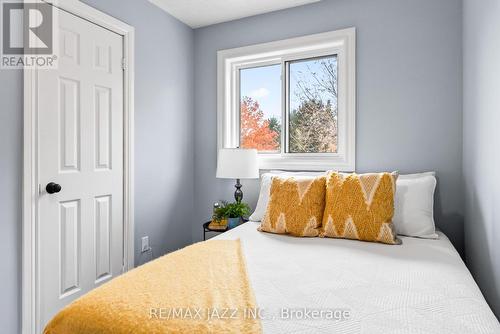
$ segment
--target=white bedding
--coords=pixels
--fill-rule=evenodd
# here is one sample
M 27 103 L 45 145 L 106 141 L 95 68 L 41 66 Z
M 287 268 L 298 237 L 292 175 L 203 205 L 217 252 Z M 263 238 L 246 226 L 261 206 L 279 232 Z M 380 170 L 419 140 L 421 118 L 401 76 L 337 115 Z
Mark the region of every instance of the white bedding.
M 438 334 L 479 333 L 500 333 L 500 324 L 490 309 L 462 260 L 446 236 L 439 232 L 439 240 L 431 240 L 402 237 L 403 244 L 399 246 L 335 239 L 309 238 L 298 238 L 257 232 L 258 223 L 249 222 L 216 237 L 220 239 L 241 239 L 247 263 L 248 272 L 258 305 L 265 317 L 262 321 L 264 333 L 362 333 L 372 334 L 383 333 L 434 333 Z M 281 315 L 303 310 L 327 310 L 321 319 L 305 319 L 303 314 L 297 313 L 294 320 L 281 319 Z M 331 315 L 328 310 L 347 310 L 350 316 L 342 320 L 325 319 Z

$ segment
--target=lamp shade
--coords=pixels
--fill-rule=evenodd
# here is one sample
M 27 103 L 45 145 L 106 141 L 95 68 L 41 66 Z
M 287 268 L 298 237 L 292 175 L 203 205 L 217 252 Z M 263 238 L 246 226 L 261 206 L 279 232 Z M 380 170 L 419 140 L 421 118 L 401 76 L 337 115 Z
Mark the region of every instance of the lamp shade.
M 243 179 L 250 179 L 259 178 L 259 172 L 257 156 L 257 150 L 253 149 L 232 149 L 225 148 L 219 149 L 218 156 L 216 178 Z

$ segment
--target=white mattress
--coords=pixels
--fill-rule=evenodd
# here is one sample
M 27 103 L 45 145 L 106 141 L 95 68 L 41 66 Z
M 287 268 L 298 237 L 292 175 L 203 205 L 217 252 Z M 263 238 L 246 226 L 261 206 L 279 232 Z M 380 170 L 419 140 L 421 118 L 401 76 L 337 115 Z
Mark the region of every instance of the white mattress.
M 420 333 L 452 334 L 465 333 L 500 333 L 500 324 L 492 312 L 460 257 L 446 236 L 440 232 L 440 240 L 430 240 L 404 237 L 402 246 L 396 246 L 348 240 L 313 238 L 298 238 L 257 232 L 258 223 L 249 222 L 216 237 L 220 239 L 241 239 L 247 263 L 249 277 L 256 296 L 258 307 L 262 309 L 264 333 Z M 292 310 L 327 310 L 320 319 L 305 319 L 304 313 L 296 313 L 295 319 L 281 319 L 281 314 L 291 314 Z M 351 314 L 343 320 L 326 319 L 334 310 L 346 310 Z

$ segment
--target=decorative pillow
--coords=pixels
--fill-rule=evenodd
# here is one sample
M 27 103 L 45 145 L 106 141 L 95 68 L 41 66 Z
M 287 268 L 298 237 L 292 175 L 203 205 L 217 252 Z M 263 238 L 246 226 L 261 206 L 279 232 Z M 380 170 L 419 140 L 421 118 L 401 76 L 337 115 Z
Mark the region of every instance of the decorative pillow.
M 394 202 L 397 173 L 346 174 L 335 172 L 329 172 L 326 181 L 326 203 L 321 232 L 320 236 L 325 237 L 352 239 L 390 244 L 401 244 L 401 240 L 397 239 L 392 219 L 394 214 Z
M 434 194 L 437 182 L 434 172 L 428 172 L 419 174 L 399 175 L 396 185 L 395 210 L 393 221 L 398 234 L 413 237 L 435 239 L 439 238 L 435 231 L 434 212 Z
M 271 180 L 273 176 L 290 177 L 294 177 L 297 179 L 312 179 L 317 176 L 326 175 L 326 172 L 297 172 L 275 171 L 270 171 L 270 172 L 262 174 L 261 179 L 260 191 L 257 203 L 255 210 L 249 218 L 250 221 L 261 222 L 265 214 L 269 200 L 271 184 Z
M 259 228 L 260 231 L 282 234 L 289 234 L 295 236 L 313 237 L 318 236 L 320 231 L 325 204 L 325 188 L 326 177 L 322 176 L 313 178 L 284 178 L 275 176 L 271 178 L 270 198 L 265 215 Z

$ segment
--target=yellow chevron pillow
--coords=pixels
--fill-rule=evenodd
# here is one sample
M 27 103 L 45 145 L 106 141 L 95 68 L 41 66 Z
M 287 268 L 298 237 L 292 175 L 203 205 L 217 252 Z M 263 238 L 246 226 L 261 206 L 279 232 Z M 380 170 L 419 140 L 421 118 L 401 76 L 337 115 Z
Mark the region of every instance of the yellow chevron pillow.
M 304 237 L 314 237 L 318 236 L 320 231 L 325 204 L 326 176 L 315 177 L 289 178 L 273 177 L 271 182 L 270 197 L 268 205 L 260 227 L 260 231 Z
M 397 237 L 392 220 L 394 213 L 394 207 L 395 187 L 398 173 L 347 174 L 329 171 L 326 182 L 326 203 L 320 236 L 325 237 L 352 239 L 390 244 L 400 244 L 401 242 Z

